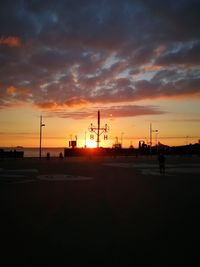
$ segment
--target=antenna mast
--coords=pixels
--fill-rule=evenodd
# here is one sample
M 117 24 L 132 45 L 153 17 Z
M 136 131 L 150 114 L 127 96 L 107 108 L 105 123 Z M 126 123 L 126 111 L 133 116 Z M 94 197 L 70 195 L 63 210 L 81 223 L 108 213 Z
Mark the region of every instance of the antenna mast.
M 42 144 L 42 127 L 46 126 L 45 125 L 42 120 L 42 116 L 40 116 L 40 142 L 39 153 L 39 157 L 41 160 L 41 156 Z
M 100 135 L 104 133 L 107 133 L 109 130 L 109 128 L 107 124 L 105 124 L 105 127 L 100 127 L 100 112 L 98 109 L 98 122 L 97 120 L 98 125 L 97 127 L 93 126 L 92 122 L 88 129 L 91 133 L 94 133 L 97 135 L 97 141 L 96 139 L 97 144 L 97 148 L 99 148 L 100 140 Z M 104 140 L 107 140 L 108 139 L 107 135 L 104 135 Z M 90 136 L 91 139 L 95 138 L 94 137 L 94 135 L 92 134 Z

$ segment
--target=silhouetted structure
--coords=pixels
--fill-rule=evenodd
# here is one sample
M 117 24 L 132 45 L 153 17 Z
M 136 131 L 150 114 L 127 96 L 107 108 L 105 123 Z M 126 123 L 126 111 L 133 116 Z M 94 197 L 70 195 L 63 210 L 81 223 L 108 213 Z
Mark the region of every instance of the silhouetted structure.
M 97 144 L 97 148 L 99 148 L 100 140 L 100 135 L 104 133 L 107 133 L 109 129 L 107 124 L 105 124 L 105 127 L 100 127 L 100 112 L 98 109 L 98 127 L 93 126 L 92 122 L 89 128 L 88 128 L 91 133 L 92 133 L 90 137 L 90 139 L 94 139 L 94 135 L 93 134 L 94 132 L 97 136 L 97 141 L 96 139 Z M 108 136 L 106 135 L 104 135 L 104 140 L 107 140 L 108 138 Z
M 77 141 L 75 140 L 71 140 L 73 141 L 69 141 L 69 147 L 71 147 L 73 149 L 77 147 Z
M 62 159 L 63 159 L 63 153 L 61 151 L 59 154 L 59 158 Z
M 121 143 L 118 142 L 118 137 L 116 137 L 115 140 L 115 144 L 113 144 L 113 148 L 116 149 L 122 149 L 122 147 Z
M 50 154 L 51 153 L 47 152 L 46 157 L 49 161 L 50 158 Z
M 24 151 L 11 150 L 7 151 L 3 149 L 0 149 L 0 158 L 23 158 L 24 156 Z
M 186 146 L 182 146 L 172 147 L 162 144 L 159 143 L 158 146 L 152 146 L 150 151 L 150 146 L 142 142 L 141 141 L 139 148 L 137 149 L 132 147 L 128 148 L 121 148 L 121 146 L 114 146 L 111 148 L 75 148 L 74 149 L 68 148 L 64 149 L 64 157 L 77 156 L 85 156 L 89 155 L 98 156 L 129 156 L 144 155 L 148 156 L 149 155 L 158 155 L 158 153 L 162 153 L 166 155 L 199 155 L 200 157 L 200 144 L 195 144 Z
M 105 148 L 99 147 L 101 148 L 78 148 L 72 149 L 68 148 L 64 149 L 64 157 L 68 157 L 85 156 L 124 156 L 133 156 L 135 155 L 137 150 L 133 148 L 126 148 L 122 149 L 116 148 Z
M 46 126 L 45 125 L 42 121 L 42 116 L 40 116 L 40 140 L 39 153 L 39 158 L 41 158 L 42 142 L 42 127 Z
M 153 130 L 152 127 L 152 123 L 150 123 L 150 152 L 151 154 L 152 144 L 152 134 L 153 132 L 158 133 L 158 130 Z M 156 143 L 156 145 L 157 145 L 157 144 Z

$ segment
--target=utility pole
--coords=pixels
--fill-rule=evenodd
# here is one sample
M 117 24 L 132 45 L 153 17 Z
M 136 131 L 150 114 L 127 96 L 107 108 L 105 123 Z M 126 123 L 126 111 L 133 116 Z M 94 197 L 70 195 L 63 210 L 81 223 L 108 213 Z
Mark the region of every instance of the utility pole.
M 85 133 L 85 147 L 84 145 L 85 149 L 87 147 L 86 142 L 86 130 Z
M 123 136 L 124 132 L 121 132 L 121 147 L 122 149 Z
M 100 139 L 100 112 L 98 109 L 98 122 L 97 135 L 97 147 L 99 147 Z
M 155 145 L 157 145 L 157 140 L 158 130 L 153 130 L 151 131 L 156 133 L 155 140 Z
M 158 146 L 158 130 L 155 130 L 156 133 L 155 138 L 155 145 Z
M 150 123 L 150 152 L 151 154 L 152 142 L 152 133 L 154 132 L 158 133 L 158 130 L 153 130 L 152 127 L 152 123 Z M 157 136 L 156 137 L 157 139 Z M 156 142 L 157 142 L 157 141 L 156 140 Z
M 97 127 L 93 126 L 92 122 L 88 128 L 88 129 L 91 133 L 95 133 L 97 136 L 97 148 L 99 148 L 100 140 L 100 135 L 104 133 L 107 133 L 109 129 L 108 125 L 106 124 L 105 123 L 105 127 L 100 127 L 100 112 L 98 109 L 98 118 L 97 125 L 98 125 Z M 107 135 L 104 135 L 104 140 L 107 140 Z M 93 139 L 93 135 L 91 135 L 91 139 Z
M 39 157 L 41 160 L 41 156 L 42 144 L 42 127 L 46 126 L 44 125 L 46 124 L 43 124 L 42 120 L 42 116 L 40 116 L 40 142 L 39 153 Z
M 150 152 L 151 154 L 152 141 L 152 123 L 150 123 Z

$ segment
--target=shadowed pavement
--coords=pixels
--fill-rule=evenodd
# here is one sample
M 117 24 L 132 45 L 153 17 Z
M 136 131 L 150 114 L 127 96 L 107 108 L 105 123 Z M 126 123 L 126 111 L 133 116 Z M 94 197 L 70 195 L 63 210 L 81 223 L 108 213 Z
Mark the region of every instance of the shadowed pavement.
M 12 160 L 1 162 L 1 169 L 37 169 L 38 173 L 31 174 L 33 181 L 28 183 L 18 183 L 14 184 L 0 183 L 1 217 L 1 236 L 2 250 L 1 265 L 8 264 L 23 264 L 27 266 L 49 265 L 60 266 L 78 263 L 84 264 L 91 263 L 98 265 L 116 264 L 137 266 L 144 265 L 171 266 L 188 262 L 194 267 L 197 262 L 197 250 L 194 241 L 198 240 L 197 231 L 197 225 L 199 184 L 198 175 L 177 175 L 173 177 L 161 176 L 143 176 L 139 169 L 107 166 L 103 163 L 112 161 L 119 162 L 131 162 L 137 159 L 83 159 L 65 160 L 51 159 L 50 161 L 34 159 Z M 91 177 L 91 180 L 79 181 L 42 181 L 37 179 L 37 174 L 60 174 L 58 173 Z

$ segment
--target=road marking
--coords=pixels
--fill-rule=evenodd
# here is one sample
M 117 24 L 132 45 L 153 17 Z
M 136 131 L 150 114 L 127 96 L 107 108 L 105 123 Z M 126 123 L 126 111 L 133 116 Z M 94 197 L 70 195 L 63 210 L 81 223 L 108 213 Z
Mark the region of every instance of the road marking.
M 47 174 L 45 175 L 38 175 L 36 178 L 40 180 L 47 181 L 83 181 L 92 180 L 93 178 L 91 177 L 79 176 L 63 174 Z
M 122 163 L 118 162 L 120 163 L 105 163 L 102 165 L 114 167 L 133 168 L 158 168 L 158 164 L 152 163 Z M 166 164 L 166 167 L 175 168 L 184 166 L 182 167 L 189 167 L 193 168 L 198 167 L 200 168 L 200 164 L 196 163 L 187 163 L 183 164 L 182 163 L 178 164 Z
M 35 179 L 30 179 L 30 175 L 31 176 L 38 173 L 38 170 L 36 169 L 14 169 L 10 170 L 6 169 L 0 169 L 0 183 L 7 184 L 15 184 L 24 183 L 35 182 Z
M 189 174 L 191 173 L 196 174 L 200 173 L 200 168 L 173 168 L 166 170 L 171 173 L 178 173 Z
M 154 163 L 151 164 L 147 163 L 108 163 L 103 165 L 114 167 L 127 168 L 134 168 L 139 170 L 144 175 L 160 175 L 158 164 L 154 164 Z M 168 176 L 173 176 L 177 174 L 199 174 L 200 172 L 200 164 L 192 163 L 184 164 L 167 164 L 166 167 L 166 171 L 165 175 Z
M 141 170 L 141 172 L 143 175 L 147 175 L 160 176 L 160 175 L 165 176 L 175 176 L 175 174 L 171 174 L 167 172 L 164 173 L 166 174 L 160 174 L 160 172 L 158 171 L 153 170 L 149 169 L 144 169 L 146 170 Z
M 91 180 L 94 178 L 90 177 L 82 176 L 63 174 L 49 174 L 41 175 L 37 174 L 40 172 L 36 169 L 15 169 L 11 170 L 5 169 L 0 169 L 0 183 L 9 184 L 23 183 L 32 182 L 36 181 L 36 179 L 46 181 L 84 181 Z M 33 177 L 33 174 L 35 179 L 29 179 Z
M 106 163 L 102 165 L 104 165 L 114 167 L 129 168 L 158 168 L 158 164 L 154 164 L 142 163 Z

